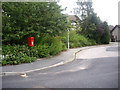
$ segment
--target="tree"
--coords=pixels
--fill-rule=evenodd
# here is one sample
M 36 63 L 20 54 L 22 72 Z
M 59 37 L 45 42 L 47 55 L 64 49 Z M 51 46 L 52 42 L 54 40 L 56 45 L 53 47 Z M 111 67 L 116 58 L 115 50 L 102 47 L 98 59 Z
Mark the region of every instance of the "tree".
M 78 6 L 79 7 L 74 9 L 75 13 L 75 14 L 79 15 L 79 16 L 82 20 L 81 19 L 81 23 L 80 25 L 82 29 L 83 30 L 79 31 L 79 34 L 82 34 L 90 39 L 92 39 L 96 41 L 98 43 L 109 43 L 109 33 L 108 29 L 107 22 L 105 22 L 103 23 L 94 11 L 94 9 L 92 7 L 92 1 L 81 0 L 81 2 L 78 1 L 80 0 L 78 0 L 77 4 Z
M 98 35 L 97 31 L 98 33 L 97 29 L 98 31 L 98 25 L 100 21 L 99 16 L 98 18 L 96 13 L 95 15 L 93 8 L 92 7 L 92 1 L 88 1 L 82 0 L 80 1 L 78 0 L 77 4 L 78 6 L 79 7 L 74 9 L 75 14 L 77 14 L 81 19 L 81 25 L 80 25 L 82 29 L 79 33 L 80 33 L 91 39 L 93 39 L 97 41 L 96 38 Z
M 78 6 L 77 8 L 74 8 L 74 13 L 79 16 L 82 20 L 89 16 L 91 14 L 93 14 L 92 1 L 81 0 L 80 2 L 79 0 L 76 2 Z
M 3 23 L 3 34 L 2 36 L 3 40 L 3 44 L 25 44 L 27 40 L 27 37 L 33 36 L 36 37 L 35 39 L 40 37 L 41 38 L 47 34 L 50 34 L 52 36 L 57 36 L 61 34 L 65 31 L 67 26 L 65 22 L 66 20 L 66 19 L 62 13 L 61 15 L 61 11 L 60 6 L 56 5 L 58 4 L 54 2 L 4 2 L 3 4 L 2 2 L 3 15 L 2 13 Z
M 101 37 L 101 43 L 105 44 L 109 44 L 110 40 L 110 32 L 109 27 L 107 23 L 107 22 L 104 21 L 103 24 L 103 29 L 104 31 Z
M 91 39 L 97 40 L 95 41 L 98 42 L 98 38 L 100 37 L 98 37 L 100 33 L 99 32 L 98 28 L 100 21 L 99 17 L 96 17 L 98 16 L 94 13 L 90 15 L 83 20 L 82 19 L 81 26 L 82 30 L 78 33 L 82 34 L 87 37 Z

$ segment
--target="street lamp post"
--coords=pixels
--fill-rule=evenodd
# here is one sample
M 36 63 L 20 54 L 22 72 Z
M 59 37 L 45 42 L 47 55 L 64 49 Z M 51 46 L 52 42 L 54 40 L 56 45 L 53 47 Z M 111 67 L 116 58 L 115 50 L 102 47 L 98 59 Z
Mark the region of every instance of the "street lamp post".
M 67 33 L 68 31 L 67 36 L 67 48 L 69 49 L 70 48 L 69 35 L 69 26 L 67 26 Z M 67 19 L 66 23 L 68 24 L 69 22 L 68 18 L 64 17 L 65 18 Z
M 70 47 L 69 36 L 69 28 L 67 27 L 68 34 L 67 37 L 67 44 L 68 48 L 67 46 L 68 50 Z M 66 6 L 64 10 L 67 11 L 68 6 L 67 8 Z M 66 18 L 67 20 L 67 24 L 69 22 L 68 18 Z
M 69 45 L 70 44 L 69 41 L 69 28 L 68 31 L 68 40 L 67 40 L 68 42 L 68 50 L 70 46 Z

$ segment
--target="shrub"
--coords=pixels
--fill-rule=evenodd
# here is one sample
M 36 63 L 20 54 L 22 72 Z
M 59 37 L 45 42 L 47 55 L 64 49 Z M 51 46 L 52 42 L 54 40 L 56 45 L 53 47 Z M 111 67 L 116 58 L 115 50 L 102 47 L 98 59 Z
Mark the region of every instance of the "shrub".
M 70 34 L 70 47 L 72 48 L 85 46 L 94 45 L 97 43 L 93 40 L 89 39 L 82 35 L 76 33 L 75 29 L 74 31 L 71 31 Z
M 9 65 L 18 64 L 25 63 L 29 63 L 34 61 L 38 58 L 49 57 L 47 56 L 58 54 L 60 51 L 68 49 L 66 48 L 67 44 L 67 37 L 65 36 L 61 37 L 59 36 L 53 37 L 49 35 L 45 35 L 47 36 L 41 39 L 41 43 L 38 44 L 33 47 L 29 47 L 26 45 L 3 45 L 2 50 L 2 55 L 4 55 L 4 58 L 2 58 L 2 65 L 6 65 L 11 64 Z M 94 40 L 90 40 L 87 38 L 81 35 L 76 33 L 76 31 L 70 31 L 70 47 L 72 48 L 76 47 L 80 47 L 85 46 L 92 45 L 96 44 Z
M 37 49 L 39 58 L 41 58 L 45 57 L 50 56 L 49 51 L 49 46 L 45 45 L 41 45 L 37 46 Z
M 11 54 L 7 56 L 5 56 L 2 62 L 2 65 L 9 65 L 7 64 L 11 65 L 15 64 L 28 63 L 32 62 L 36 60 L 36 57 L 30 57 L 23 53 L 15 53 Z
M 28 63 L 32 62 L 36 60 L 36 57 L 34 55 L 30 54 L 34 52 L 31 52 L 29 48 L 28 47 L 23 45 L 23 46 L 18 45 L 14 46 L 6 45 L 5 47 L 3 44 L 3 46 L 2 49 L 3 47 L 2 51 L 2 55 L 4 55 L 4 57 L 2 61 L 2 65 L 4 65 L 11 64 L 9 65 L 15 64 Z
M 54 55 L 63 50 L 63 43 L 61 41 L 60 37 L 54 37 L 54 38 L 51 45 L 50 46 L 50 55 Z
M 44 44 L 41 44 L 40 46 L 40 44 L 33 47 L 29 47 L 26 45 L 13 45 L 15 46 L 7 45 L 3 45 L 2 50 L 2 55 L 5 57 L 3 58 L 2 59 L 2 65 L 6 65 L 10 64 L 11 65 L 15 64 L 28 63 L 35 61 L 37 58 L 41 58 L 51 56 L 49 55 L 54 55 L 60 52 L 61 51 L 66 49 L 66 48 L 65 44 L 63 44 L 60 37 L 49 37 L 51 38 L 51 42 L 50 40 L 48 45 L 48 43 Z M 46 40 L 47 42 L 47 39 Z

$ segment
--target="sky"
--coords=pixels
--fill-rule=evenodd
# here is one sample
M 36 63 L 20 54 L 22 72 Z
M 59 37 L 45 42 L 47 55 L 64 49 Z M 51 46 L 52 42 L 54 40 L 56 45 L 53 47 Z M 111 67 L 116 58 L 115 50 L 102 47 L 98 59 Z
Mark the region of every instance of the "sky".
M 109 25 L 113 25 L 114 26 L 118 24 L 118 3 L 120 0 L 92 0 L 93 4 L 94 12 L 98 14 L 96 15 L 99 16 L 102 21 L 107 21 Z M 63 6 L 61 7 L 63 8 L 67 7 L 67 10 L 64 12 L 62 13 L 74 14 L 70 12 L 73 11 L 74 6 L 75 7 L 77 7 L 76 1 L 78 0 L 60 0 L 59 5 Z

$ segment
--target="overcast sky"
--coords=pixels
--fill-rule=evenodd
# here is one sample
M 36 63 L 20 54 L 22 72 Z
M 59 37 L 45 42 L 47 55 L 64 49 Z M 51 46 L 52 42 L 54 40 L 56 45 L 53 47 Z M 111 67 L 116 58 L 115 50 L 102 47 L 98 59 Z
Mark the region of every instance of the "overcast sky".
M 118 3 L 120 0 L 92 0 L 93 4 L 93 6 L 94 10 L 101 19 L 103 21 L 107 21 L 109 25 L 117 25 L 118 23 Z M 62 5 L 62 8 L 68 7 L 66 12 L 63 13 L 74 14 L 69 12 L 74 10 L 72 9 L 77 6 L 76 3 L 77 0 L 60 0 L 59 5 Z

